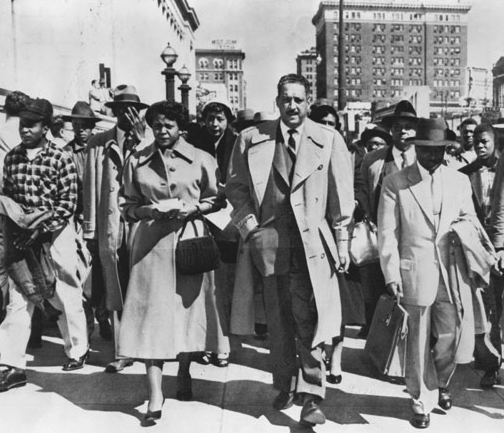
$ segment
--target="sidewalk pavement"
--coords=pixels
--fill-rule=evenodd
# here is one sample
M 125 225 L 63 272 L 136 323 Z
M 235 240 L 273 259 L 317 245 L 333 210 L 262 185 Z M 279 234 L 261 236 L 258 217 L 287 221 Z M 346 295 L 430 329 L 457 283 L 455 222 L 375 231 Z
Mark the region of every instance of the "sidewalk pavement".
M 143 420 L 147 404 L 147 394 L 144 365 L 139 362 L 117 374 L 104 373 L 104 367 L 112 358 L 111 344 L 103 341 L 97 335 L 93 337 L 91 358 L 83 369 L 73 372 L 62 372 L 61 367 L 64 361 L 61 338 L 45 336 L 42 349 L 31 350 L 27 373 L 29 383 L 25 386 L 0 394 L 0 433 L 100 433 L 105 432 L 250 433 L 306 433 L 409 432 L 418 431 L 409 424 L 410 402 L 403 385 L 375 378 L 362 353 L 365 341 L 356 338 L 357 328 L 349 328 L 343 355 L 343 382 L 337 386 L 328 384 L 327 397 L 322 406 L 327 418 L 326 424 L 309 429 L 298 424 L 301 407 L 295 406 L 281 413 L 270 406 L 277 392 L 272 388 L 268 364 L 267 342 L 261 343 L 251 338 L 242 338 L 242 348 L 234 352 L 232 364 L 226 368 L 195 364 L 191 366 L 194 400 L 190 402 L 180 402 L 175 399 L 177 363 L 165 362 L 163 388 L 166 399 L 162 419 L 155 424 L 146 425 Z M 431 414 L 430 432 L 456 433 L 480 431 L 486 433 L 502 433 L 504 429 L 504 385 L 497 386 L 490 390 L 481 390 L 478 385 L 482 373 L 467 365 L 458 367 L 451 386 L 454 403 L 453 409 L 446 413 L 440 409 Z

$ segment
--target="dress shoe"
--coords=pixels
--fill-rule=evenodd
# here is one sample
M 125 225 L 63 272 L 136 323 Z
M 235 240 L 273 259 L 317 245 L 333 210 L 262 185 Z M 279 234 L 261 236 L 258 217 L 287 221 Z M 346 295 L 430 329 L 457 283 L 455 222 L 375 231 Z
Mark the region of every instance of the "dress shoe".
M 229 365 L 229 356 L 228 354 L 225 358 L 221 357 L 220 358 L 218 354 L 212 354 L 211 361 L 214 366 L 221 367 L 221 368 L 226 367 Z
M 201 356 L 196 357 L 195 360 L 198 363 L 204 365 L 208 365 L 211 363 L 212 359 L 212 353 L 210 352 L 203 352 L 202 351 Z
M 112 329 L 110 324 L 108 320 L 103 320 L 105 321 L 99 321 L 99 333 L 100 337 L 106 341 L 111 341 L 113 337 Z
M 494 371 L 486 371 L 480 382 L 480 387 L 483 388 L 491 388 L 495 385 L 501 384 L 501 380 L 498 372 Z
M 153 411 L 148 410 L 144 417 L 144 420 L 147 422 L 152 422 L 161 419 L 162 415 L 162 410 L 160 409 L 161 410 Z M 163 397 L 163 401 L 161 407 L 165 404 L 164 403 L 165 399 Z
M 188 401 L 192 400 L 193 396 L 192 391 L 192 380 L 190 375 L 186 376 L 181 376 L 177 375 L 177 389 L 176 396 L 177 400 L 182 401 Z
M 293 406 L 295 397 L 295 393 L 293 392 L 280 391 L 278 395 L 275 398 L 273 402 L 273 407 L 278 410 L 284 410 L 289 408 Z
M 9 367 L 0 373 L 0 392 L 8 391 L 12 388 L 24 386 L 26 385 L 27 381 L 25 370 L 13 367 Z
M 300 425 L 312 427 L 317 424 L 324 424 L 326 420 L 325 416 L 323 412 L 320 408 L 318 403 L 313 399 L 312 399 L 305 402 L 301 411 Z
M 77 359 L 78 360 L 69 358 L 65 363 L 63 366 L 63 371 L 72 371 L 80 369 L 84 367 L 85 363 L 89 357 L 89 349 L 86 353 Z
M 438 405 L 444 410 L 446 411 L 452 408 L 452 398 L 448 388 L 439 388 L 439 396 Z
M 430 415 L 428 414 L 420 414 L 414 413 L 411 419 L 411 425 L 416 428 L 422 429 L 424 428 L 428 428 L 430 424 Z
M 105 369 L 105 372 L 110 373 L 116 373 L 121 371 L 126 367 L 132 366 L 134 361 L 130 358 L 120 358 L 108 364 Z
M 332 384 L 340 384 L 342 381 L 342 375 L 337 375 L 329 374 L 327 377 L 326 381 Z

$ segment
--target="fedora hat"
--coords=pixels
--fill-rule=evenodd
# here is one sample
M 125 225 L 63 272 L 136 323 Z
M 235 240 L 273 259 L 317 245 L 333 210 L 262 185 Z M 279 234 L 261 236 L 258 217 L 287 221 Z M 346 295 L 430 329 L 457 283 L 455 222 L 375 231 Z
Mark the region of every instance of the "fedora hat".
M 378 125 L 366 129 L 362 132 L 360 140 L 364 144 L 373 137 L 378 137 L 383 139 L 388 145 L 392 144 L 392 137 L 390 133 L 385 129 Z
M 23 107 L 19 113 L 19 117 L 27 119 L 33 121 L 39 121 L 44 120 L 50 122 L 52 121 L 53 111 L 53 106 L 48 100 L 40 98 L 34 98 L 36 99 L 29 98 L 25 103 Z
M 119 106 L 124 106 L 126 105 L 133 106 L 139 110 L 141 110 L 149 107 L 148 104 L 141 103 L 135 86 L 122 84 L 116 87 L 113 91 L 114 96 L 113 101 L 106 102 L 104 105 L 107 107 L 112 108 Z
M 411 142 L 416 145 L 433 147 L 440 146 L 446 146 L 454 142 L 449 139 L 449 131 L 443 118 L 427 119 L 429 118 L 419 118 L 415 137 L 406 138 L 406 141 Z
M 411 103 L 407 100 L 401 100 L 396 106 L 392 115 L 384 116 L 382 121 L 386 127 L 391 127 L 393 123 L 397 120 L 402 119 L 410 120 L 415 122 L 419 120 L 418 119 L 416 111 Z
M 254 114 L 254 124 L 258 124 L 267 121 L 275 120 L 278 119 L 278 115 L 275 115 L 277 114 L 271 112 L 259 111 Z
M 241 125 L 240 124 L 248 123 L 252 124 L 254 119 L 254 112 L 252 109 L 246 108 L 248 109 L 238 110 L 237 112 L 235 122 L 234 120 L 233 124 Z
M 72 110 L 70 115 L 66 114 L 62 115 L 63 120 L 67 121 L 78 120 L 84 120 L 88 121 L 99 122 L 101 119 L 96 116 L 93 111 L 90 107 L 89 104 L 84 101 L 77 101 Z

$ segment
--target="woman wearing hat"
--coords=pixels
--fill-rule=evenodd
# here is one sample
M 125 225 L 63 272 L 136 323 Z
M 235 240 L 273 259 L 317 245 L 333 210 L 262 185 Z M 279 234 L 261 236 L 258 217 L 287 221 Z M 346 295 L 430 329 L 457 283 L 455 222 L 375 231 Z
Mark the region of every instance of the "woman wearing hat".
M 161 417 L 161 408 L 164 401 L 162 387 L 162 373 L 163 361 L 178 358 L 177 397 L 180 401 L 192 399 L 191 380 L 189 370 L 192 352 L 209 350 L 213 352 L 221 352 L 222 332 L 216 299 L 213 271 L 191 276 L 180 274 L 176 268 L 174 254 L 178 235 L 184 223 L 184 219 L 199 212 L 204 214 L 219 209 L 216 204 L 218 179 L 218 169 L 214 157 L 186 142 L 180 134 L 188 125 L 188 110 L 182 105 L 173 101 L 161 101 L 150 106 L 146 113 L 146 120 L 153 131 L 155 141 L 130 157 L 126 163 L 120 199 L 121 212 L 126 221 L 139 224 L 132 242 L 130 276 L 119 335 L 119 355 L 145 360 L 149 397 L 146 420 L 152 421 Z

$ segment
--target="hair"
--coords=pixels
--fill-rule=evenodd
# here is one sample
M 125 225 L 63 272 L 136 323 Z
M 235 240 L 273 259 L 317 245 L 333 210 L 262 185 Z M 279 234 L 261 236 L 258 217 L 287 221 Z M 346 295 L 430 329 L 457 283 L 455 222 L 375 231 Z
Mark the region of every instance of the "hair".
M 313 121 L 318 123 L 329 114 L 334 115 L 336 122 L 335 129 L 339 130 L 341 125 L 340 122 L 339 117 L 336 111 L 333 106 L 327 105 L 318 105 L 320 106 L 313 105 L 309 117 Z
M 461 122 L 459 129 L 462 129 L 463 126 L 468 125 L 478 125 L 478 122 L 473 118 L 466 118 L 465 120 Z
M 289 74 L 282 76 L 278 82 L 277 87 L 277 95 L 281 95 L 280 94 L 284 85 L 290 83 L 296 83 L 301 85 L 305 88 L 306 94 L 307 95 L 309 94 L 310 88 L 310 84 L 307 79 L 303 76 L 298 74 Z
M 50 125 L 50 130 L 54 138 L 55 137 L 61 137 L 61 133 L 60 135 L 61 130 L 64 126 L 65 121 L 64 121 L 62 116 L 61 115 L 57 115 L 55 116 L 54 116 Z
M 23 109 L 26 103 L 29 99 L 29 96 L 24 93 L 20 91 L 14 91 L 7 94 L 5 101 L 4 107 L 5 111 L 8 116 L 18 116 L 20 111 Z
M 490 124 L 486 123 L 482 123 L 482 124 L 477 125 L 474 131 L 474 135 L 478 134 L 485 133 L 485 132 L 489 134 L 495 139 L 496 133 L 495 135 L 495 130 Z
M 187 130 L 189 119 L 189 114 L 188 110 L 185 106 L 180 103 L 171 100 L 169 101 L 164 100 L 155 103 L 150 106 L 146 111 L 145 116 L 147 124 L 151 127 L 155 116 L 160 114 L 164 115 L 168 119 L 176 122 L 180 130 Z
M 229 107 L 221 103 L 217 102 L 209 102 L 204 108 L 202 112 L 202 117 L 204 121 L 208 115 L 209 114 L 217 114 L 224 113 L 229 124 L 230 123 L 234 120 L 234 117 Z
M 97 79 L 93 79 L 91 83 L 93 85 L 97 82 L 99 81 Z

